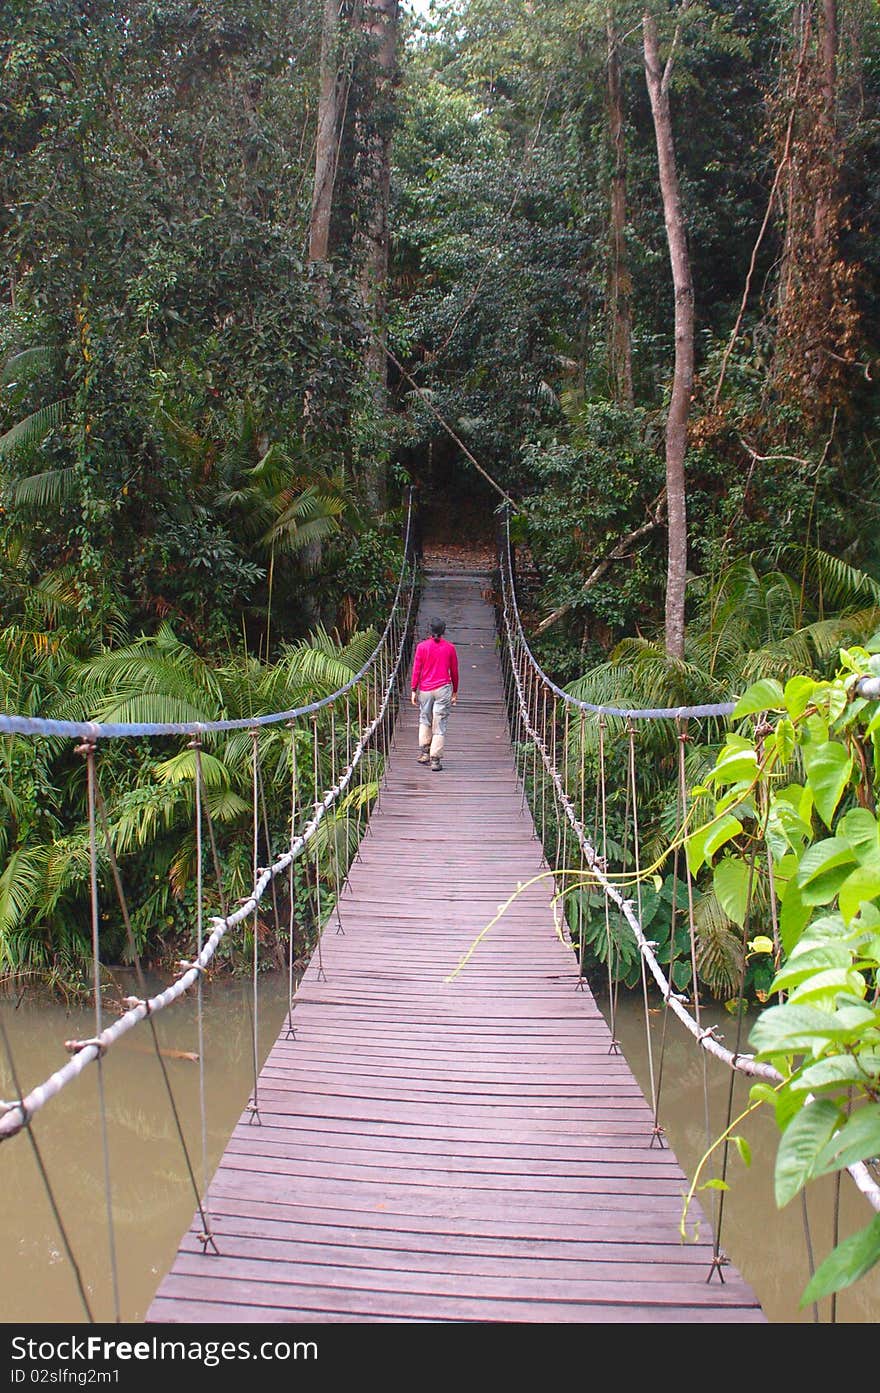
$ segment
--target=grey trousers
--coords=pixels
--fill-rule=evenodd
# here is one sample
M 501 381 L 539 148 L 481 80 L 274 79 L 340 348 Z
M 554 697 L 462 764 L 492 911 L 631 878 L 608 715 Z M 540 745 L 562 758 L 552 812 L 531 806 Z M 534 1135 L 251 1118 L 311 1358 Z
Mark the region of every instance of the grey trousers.
M 419 742 L 421 749 L 430 746 L 431 757 L 438 757 L 443 751 L 448 718 L 451 708 L 451 700 L 453 692 L 452 683 L 429 691 L 420 690 L 418 694 L 419 706 Z

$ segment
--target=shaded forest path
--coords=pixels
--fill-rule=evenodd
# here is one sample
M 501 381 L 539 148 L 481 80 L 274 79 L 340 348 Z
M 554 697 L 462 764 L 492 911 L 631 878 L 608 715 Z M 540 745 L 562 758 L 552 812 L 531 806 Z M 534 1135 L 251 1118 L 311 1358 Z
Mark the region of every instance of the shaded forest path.
M 329 922 L 323 941 L 323 973 L 314 955 L 296 996 L 293 1039 L 283 1030 L 259 1077 L 260 1125 L 242 1115 L 210 1186 L 208 1203 L 220 1256 L 203 1255 L 195 1221 L 149 1311 L 149 1322 L 202 1321 L 759 1322 L 765 1320 L 752 1290 L 733 1269 L 710 1283 L 710 1225 L 698 1244 L 681 1245 L 678 1228 L 686 1179 L 670 1150 L 650 1146 L 653 1116 L 589 991 L 577 991 L 577 959 L 555 931 L 549 876 L 527 885 L 544 867 L 512 759 L 487 576 L 463 565 L 467 548 L 426 578 L 419 632 L 436 612 L 444 616 L 461 661 L 461 699 L 450 720 L 444 771 L 436 774 L 415 763 L 417 714 L 407 701 L 398 720 L 387 783 L 340 902 L 342 933 Z M 524 888 L 458 975 L 448 980 L 477 935 L 520 883 Z

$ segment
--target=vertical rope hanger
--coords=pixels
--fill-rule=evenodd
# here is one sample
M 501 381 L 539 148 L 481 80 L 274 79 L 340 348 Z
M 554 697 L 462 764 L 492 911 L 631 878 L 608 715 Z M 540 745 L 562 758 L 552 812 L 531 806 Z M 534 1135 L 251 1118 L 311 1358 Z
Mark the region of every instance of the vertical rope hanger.
M 710 1035 L 715 1032 L 711 1026 L 703 1033 L 696 945 L 697 936 L 694 908 L 693 881 L 686 855 L 684 861 L 688 908 L 688 916 L 691 962 L 691 980 L 694 1004 L 694 1017 L 698 1027 L 703 1034 Z M 678 743 L 678 760 L 679 782 L 683 818 L 686 823 L 688 812 L 688 803 L 685 749 L 689 739 L 686 722 L 682 721 L 679 726 Z M 701 1049 L 701 1061 L 703 1085 L 704 1120 L 706 1152 L 711 1149 L 711 1124 L 708 1079 L 708 1061 L 706 1051 Z M 717 1210 L 716 1191 L 712 1190 L 713 1227 Z
M 362 819 L 364 815 L 363 798 L 359 797 L 357 801 L 357 822 L 358 828 L 357 847 L 354 858 L 358 863 L 362 863 L 361 847 L 362 835 Z M 363 711 L 363 695 L 360 683 L 357 689 L 357 708 L 358 736 L 359 740 L 363 739 L 366 726 Z
M 682 799 L 683 793 L 681 781 L 676 778 L 676 809 L 674 846 L 672 868 L 672 891 L 670 911 L 670 929 L 668 969 L 670 988 L 675 990 L 675 970 L 677 962 L 676 930 L 677 930 L 680 846 L 685 834 L 684 808 Z M 657 1082 L 656 1105 L 653 1121 L 653 1134 L 660 1146 L 664 1145 L 665 1130 L 660 1122 L 660 1111 L 666 1046 L 670 1013 L 670 998 L 667 994 L 664 998 Z M 682 731 L 681 720 L 677 718 L 675 724 L 676 749 L 680 748 L 679 742 Z
M 203 984 L 203 973 L 199 972 L 197 984 L 197 1035 L 199 1066 L 199 1098 L 202 1164 L 202 1177 L 203 1215 L 204 1219 L 203 1234 L 207 1235 L 210 1231 L 210 1218 L 207 1211 L 208 1171 L 207 1113 L 206 1100 L 205 1051 Z M 196 887 L 197 909 L 197 956 L 201 956 L 204 934 L 203 875 L 203 832 L 202 823 L 203 773 L 201 757 L 201 741 L 197 736 L 189 745 L 194 750 L 195 772 Z
M 248 1106 L 250 1115 L 249 1124 L 263 1125 L 259 1110 L 259 1063 L 258 982 L 259 960 L 259 905 L 255 904 L 253 914 L 253 984 L 252 1027 L 253 1093 Z M 259 730 L 255 726 L 251 731 L 252 743 L 253 848 L 252 863 L 253 884 L 256 885 L 259 875 Z
M 149 1024 L 155 1054 L 169 1103 L 184 1161 L 202 1226 L 196 1237 L 202 1244 L 204 1253 L 210 1247 L 216 1255 L 218 1251 L 211 1229 L 210 1220 L 204 1198 L 207 1190 L 207 1160 L 206 1119 L 203 1091 L 200 1089 L 203 1157 L 204 1190 L 200 1191 L 168 1070 L 160 1046 L 153 1012 L 147 1008 L 146 1018 Z M 127 1006 L 148 1004 L 148 992 L 140 954 L 137 947 L 118 863 L 112 843 L 109 820 L 100 787 L 96 778 L 95 787 L 96 805 L 102 828 L 105 852 L 110 866 L 131 957 L 142 998 L 125 998 L 123 1004 Z M 200 987 L 204 972 L 197 967 L 197 982 Z M 181 963 L 187 969 L 195 964 Z
M 95 1039 L 99 1038 L 103 1029 L 102 1014 L 97 859 L 96 812 L 95 742 L 86 741 L 75 749 L 86 758 L 89 837 L 90 886 L 95 1022 Z M 101 1140 L 103 1159 L 105 1196 L 114 1316 L 116 1323 L 121 1322 L 118 1268 L 112 1202 L 112 1194 L 102 1053 L 99 1048 L 96 1060 Z
M 636 881 L 637 909 L 639 923 L 643 923 L 640 858 L 640 846 L 635 752 L 635 728 L 631 722 L 627 722 L 628 748 L 628 759 L 633 827 L 634 866 Z M 658 1106 L 656 1089 L 653 1042 L 651 1030 L 646 961 L 643 954 L 640 954 L 641 975 L 642 983 L 652 1114 L 656 1116 Z M 652 1128 L 651 1145 L 658 1141 L 662 1144 L 662 1137 Z
M 295 863 L 293 851 L 296 834 L 297 808 L 297 766 L 296 743 L 296 722 L 292 719 L 288 724 L 290 739 L 291 794 L 290 803 L 290 862 L 288 870 L 288 886 L 289 906 L 288 929 L 288 1002 L 286 1036 L 287 1040 L 296 1038 L 296 1031 L 293 1020 L 294 982 L 295 898 Z
M 39 1147 L 35 1137 L 31 1118 L 24 1108 L 22 1101 L 25 1096 L 21 1086 L 11 1045 L 4 1021 L 0 1015 L 0 1028 L 13 1084 L 17 1097 L 15 1103 L 0 1102 L 0 1113 L 17 1106 L 24 1112 L 22 1125 L 28 1139 L 66 1255 L 73 1271 L 78 1291 L 88 1322 L 94 1325 L 95 1319 L 88 1298 L 80 1267 L 69 1236 Z
M 611 926 L 610 906 L 607 896 L 603 896 L 606 934 L 606 955 L 608 974 L 610 1029 L 611 1039 L 608 1054 L 620 1054 L 620 1047 L 616 1030 L 617 1002 L 617 986 L 614 969 L 615 944 Z M 603 869 L 607 869 L 608 859 L 607 834 L 607 803 L 605 737 L 606 724 L 605 716 L 599 715 L 599 781 L 597 787 L 597 796 L 601 819 L 602 847 L 601 857 Z
M 332 834 L 331 863 L 334 885 L 335 902 L 334 907 L 337 924 L 336 933 L 344 935 L 339 903 L 340 893 L 339 852 L 339 822 L 337 813 L 334 809 L 334 817 L 332 825 L 328 824 L 328 835 Z M 336 738 L 335 705 L 331 704 L 329 708 L 330 718 L 331 786 L 335 788 L 337 777 L 337 757 Z
M 586 983 L 584 968 L 585 964 L 584 900 L 585 888 L 585 858 L 580 839 L 576 837 L 579 859 L 578 893 L 577 906 L 578 945 L 578 973 L 575 990 L 585 991 Z M 585 805 L 586 713 L 581 709 L 579 727 L 579 810 L 581 827 L 585 826 Z
M 322 930 L 321 883 L 318 838 L 314 837 L 314 860 L 316 915 L 316 942 L 318 957 L 318 970 L 316 975 L 318 981 L 327 981 L 323 965 L 322 952 Z M 318 714 L 313 712 L 312 720 L 314 816 L 317 816 L 320 805 L 320 780 L 318 742 Z

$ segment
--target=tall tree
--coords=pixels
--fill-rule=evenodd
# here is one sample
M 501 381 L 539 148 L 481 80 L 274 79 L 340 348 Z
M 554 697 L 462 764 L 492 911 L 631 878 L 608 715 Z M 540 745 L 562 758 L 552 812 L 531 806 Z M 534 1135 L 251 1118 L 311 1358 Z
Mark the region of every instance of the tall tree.
M 665 66 L 661 62 L 657 22 L 652 12 L 645 10 L 642 21 L 645 67 L 657 148 L 660 185 L 674 289 L 675 358 L 672 390 L 666 424 L 666 477 L 668 528 L 667 581 L 665 611 L 665 640 L 667 653 L 676 658 L 683 658 L 685 634 L 685 596 L 687 561 L 687 519 L 685 465 L 688 424 L 694 380 L 694 293 L 681 194 L 675 154 L 669 98 L 669 86 L 678 34 L 677 29 Z
M 634 403 L 632 366 L 632 282 L 626 248 L 627 202 L 627 160 L 624 128 L 619 37 L 614 3 L 608 3 L 606 13 L 608 116 L 612 165 L 610 203 L 609 307 L 610 372 L 612 391 L 615 399 L 629 405 Z
M 360 146 L 359 198 L 364 209 L 360 279 L 361 296 L 367 311 L 370 334 L 365 357 L 365 366 L 376 403 L 381 409 L 385 406 L 387 371 L 385 347 L 389 254 L 390 152 L 395 88 L 397 79 L 398 0 L 374 0 L 364 6 L 363 22 L 366 38 L 367 98 L 363 112 L 363 131 Z M 364 475 L 363 483 L 366 502 L 379 511 L 385 504 L 384 472 L 377 461 Z
M 315 149 L 315 168 L 309 234 L 309 261 L 326 261 L 329 256 L 334 191 L 339 163 L 342 131 L 351 82 L 350 53 L 351 28 L 360 8 L 360 0 L 325 0 L 321 39 L 320 86 Z

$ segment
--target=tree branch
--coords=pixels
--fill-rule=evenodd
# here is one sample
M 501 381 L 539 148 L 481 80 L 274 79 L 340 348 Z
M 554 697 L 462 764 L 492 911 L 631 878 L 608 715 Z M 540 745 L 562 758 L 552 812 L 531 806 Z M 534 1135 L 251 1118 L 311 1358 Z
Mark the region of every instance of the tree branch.
M 579 594 L 555 610 L 538 625 L 534 632 L 536 637 L 541 634 L 581 603 L 586 594 L 602 577 L 616 560 L 624 559 L 629 555 L 631 547 L 644 536 L 662 525 L 666 501 L 664 488 L 650 506 L 651 515 L 647 521 L 619 540 L 614 547 L 594 568 L 586 580 Z

